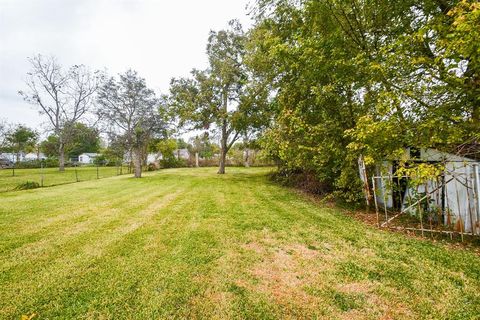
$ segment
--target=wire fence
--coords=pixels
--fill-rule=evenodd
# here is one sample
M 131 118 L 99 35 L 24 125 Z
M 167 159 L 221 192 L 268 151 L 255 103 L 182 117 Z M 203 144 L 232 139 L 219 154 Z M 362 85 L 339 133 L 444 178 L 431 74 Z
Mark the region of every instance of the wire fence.
M 459 234 L 463 242 L 464 235 L 480 236 L 480 190 L 478 166 L 464 164 L 451 171 L 446 169 L 443 174 L 424 183 L 411 185 L 409 176 L 381 175 L 372 177 L 373 196 L 378 226 L 383 227 L 419 231 L 423 236 L 426 232 L 431 235 L 435 233 L 454 234 Z
M 61 171 L 57 168 L 44 168 L 42 164 L 37 168 L 20 169 L 13 167 L 0 169 L 0 193 L 17 190 L 21 190 L 52 186 L 105 178 L 131 173 L 131 167 L 125 164 L 114 166 L 104 166 L 100 165 L 96 166 L 83 166 L 77 165 L 69 167 L 65 167 L 65 171 Z

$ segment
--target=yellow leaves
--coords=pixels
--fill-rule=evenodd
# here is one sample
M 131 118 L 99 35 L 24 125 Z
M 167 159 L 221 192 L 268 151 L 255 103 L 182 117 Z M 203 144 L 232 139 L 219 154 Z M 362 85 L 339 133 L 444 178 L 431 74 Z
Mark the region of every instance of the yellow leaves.
M 412 64 L 426 64 L 430 62 L 430 59 L 426 58 L 428 57 L 422 56 L 418 56 L 420 57 L 416 57 L 412 58 Z
M 417 185 L 426 183 L 426 182 L 441 176 L 445 169 L 443 164 L 437 164 L 421 163 L 413 167 L 407 168 L 405 167 L 401 167 L 397 170 L 396 174 L 400 176 L 406 176 L 410 177 L 413 185 L 417 184 Z
M 29 315 L 23 315 L 21 316 L 21 320 L 30 320 L 34 318 L 37 314 L 36 313 L 32 313 L 32 314 L 28 316 Z
M 366 165 L 373 165 L 375 163 L 375 159 L 371 156 L 370 155 L 366 155 L 365 157 L 364 155 L 364 161 Z

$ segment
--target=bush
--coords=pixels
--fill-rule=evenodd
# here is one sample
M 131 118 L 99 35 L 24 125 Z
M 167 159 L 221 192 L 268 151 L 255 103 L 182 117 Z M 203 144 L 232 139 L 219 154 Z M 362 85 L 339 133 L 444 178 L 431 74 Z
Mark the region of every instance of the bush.
M 292 169 L 280 169 L 271 175 L 272 180 L 280 183 L 286 186 L 292 187 L 300 189 L 309 193 L 320 195 L 327 195 L 333 191 L 329 185 L 318 180 L 316 176 L 313 172 L 309 172 L 299 169 L 296 170 Z
M 217 160 L 219 159 L 199 159 L 199 167 L 213 167 L 218 166 L 219 161 Z M 195 164 L 195 159 L 194 157 L 186 161 L 186 166 L 189 167 L 195 167 L 196 163 Z
M 154 163 L 149 163 L 147 166 L 147 171 L 154 171 L 158 170 L 157 164 L 156 166 Z
M 16 162 L 13 166 L 17 169 L 22 169 L 39 168 L 41 165 L 41 161 L 39 160 L 31 160 L 33 161 L 28 161 Z
M 160 160 L 160 167 L 163 168 L 177 168 L 186 167 L 188 166 L 187 161 L 183 159 L 171 158 L 166 158 L 168 159 L 164 159 Z
M 25 169 L 40 168 L 43 162 L 44 167 L 58 167 L 59 164 L 58 159 L 52 158 L 48 158 L 44 160 L 36 160 L 24 161 L 18 162 L 14 165 L 16 169 Z
M 32 181 L 27 181 L 25 182 L 20 184 L 14 189 L 17 190 L 26 190 L 31 189 L 40 188 L 40 184 L 36 182 Z
M 105 155 L 99 155 L 93 160 L 93 164 L 101 166 L 104 166 L 108 164 L 108 161 Z

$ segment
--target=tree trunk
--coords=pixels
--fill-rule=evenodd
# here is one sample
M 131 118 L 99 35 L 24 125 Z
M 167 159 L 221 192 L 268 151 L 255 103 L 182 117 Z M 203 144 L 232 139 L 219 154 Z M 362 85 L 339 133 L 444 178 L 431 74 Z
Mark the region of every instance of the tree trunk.
M 227 127 L 225 119 L 223 122 L 222 128 L 221 147 L 221 152 L 219 166 L 218 174 L 225 174 L 226 159 L 227 149 Z
M 134 158 L 133 153 L 134 155 L 132 148 L 130 148 L 129 153 L 129 160 L 128 173 L 131 173 L 131 170 L 134 165 Z
M 221 153 L 220 157 L 219 168 L 217 173 L 220 174 L 225 174 L 226 158 L 226 152 L 224 148 L 222 147 Z
M 142 170 L 142 154 L 141 150 L 137 150 L 135 151 L 134 168 L 134 177 L 137 178 L 141 178 Z
M 59 146 L 59 171 L 61 171 L 61 172 L 65 171 L 65 147 L 63 143 L 61 142 Z
M 247 147 L 245 150 L 246 157 L 245 155 L 245 160 L 244 165 L 246 168 L 250 167 L 249 160 L 250 160 L 249 157 L 250 159 L 249 155 L 250 157 L 249 153 L 249 149 Z
M 20 159 L 20 152 L 17 152 L 16 155 L 16 163 L 19 163 Z
M 195 154 L 195 165 L 198 169 L 199 165 L 199 155 L 197 151 Z
M 221 144 L 221 154 L 220 158 L 218 174 L 225 174 L 226 159 L 227 149 L 227 142 L 228 138 L 227 127 L 227 121 L 226 119 L 228 110 L 227 106 L 228 102 L 228 98 L 227 91 L 228 90 L 224 89 L 223 96 L 223 107 L 224 117 L 222 121 Z

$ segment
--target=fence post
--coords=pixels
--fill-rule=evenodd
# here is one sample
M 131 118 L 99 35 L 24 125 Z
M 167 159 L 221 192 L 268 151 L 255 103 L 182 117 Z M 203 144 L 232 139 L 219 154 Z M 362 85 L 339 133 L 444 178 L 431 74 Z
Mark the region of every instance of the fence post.
M 41 187 L 44 187 L 44 165 L 43 161 L 40 162 L 41 166 L 40 170 L 41 174 Z
M 77 182 L 79 182 L 77 168 L 77 164 L 74 164 L 75 171 L 76 181 Z
M 474 164 L 473 166 L 474 174 L 474 189 L 475 197 L 476 219 L 476 225 L 480 224 L 480 179 L 479 168 L 478 164 Z M 473 230 L 473 225 L 472 228 Z
M 375 207 L 377 222 L 377 226 L 380 227 L 380 221 L 378 205 L 376 194 L 376 189 L 375 176 L 373 176 L 372 179 L 372 186 L 374 194 L 373 195 L 374 199 Z

